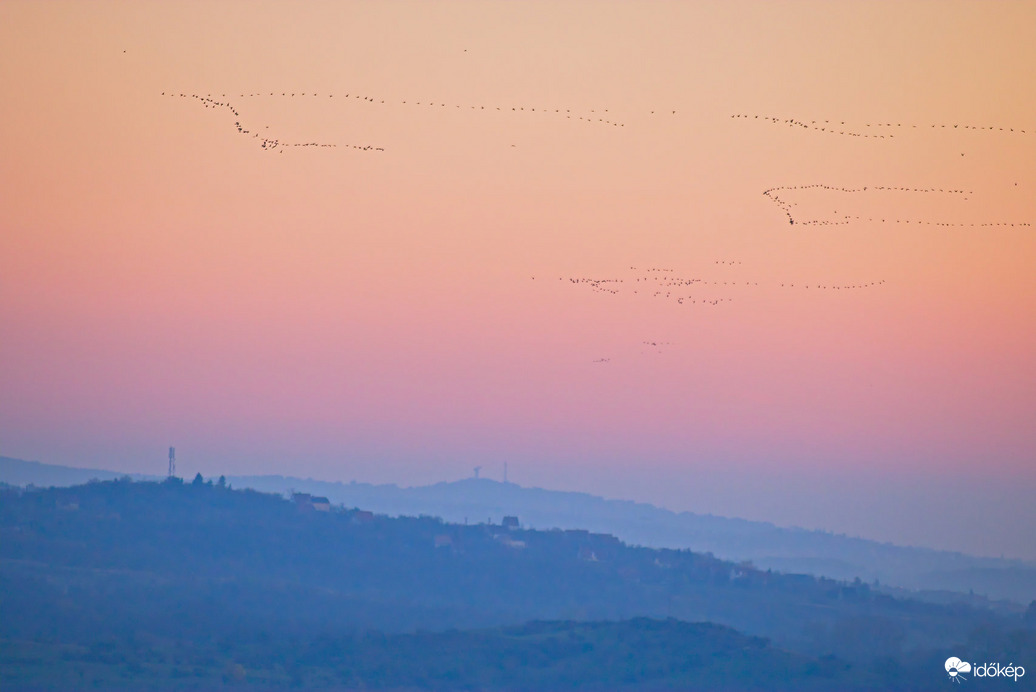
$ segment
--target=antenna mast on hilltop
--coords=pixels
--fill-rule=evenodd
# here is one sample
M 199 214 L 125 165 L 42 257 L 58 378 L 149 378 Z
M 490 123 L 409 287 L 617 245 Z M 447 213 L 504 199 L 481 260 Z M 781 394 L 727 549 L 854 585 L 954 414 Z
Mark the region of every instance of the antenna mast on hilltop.
M 481 466 L 478 466 L 474 467 L 474 478 L 477 479 L 479 478 L 479 473 L 482 467 Z
M 503 475 L 503 480 L 504 484 L 508 484 L 507 469 L 507 463 L 505 460 L 504 464 Z
M 175 447 L 169 447 L 168 472 L 168 477 L 172 478 L 175 474 L 176 465 L 175 467 Z

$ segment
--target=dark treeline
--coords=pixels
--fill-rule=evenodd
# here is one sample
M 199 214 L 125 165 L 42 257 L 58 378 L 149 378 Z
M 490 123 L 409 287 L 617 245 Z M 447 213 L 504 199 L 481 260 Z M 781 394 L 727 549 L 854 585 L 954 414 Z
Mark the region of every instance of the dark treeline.
M 694 680 L 710 689 L 779 688 L 782 679 L 793 689 L 895 688 L 934 679 L 948 650 L 1005 662 L 1034 660 L 1036 606 L 1023 619 L 964 606 L 934 605 L 875 593 L 865 584 L 773 573 L 691 552 L 630 547 L 609 536 L 579 531 L 531 531 L 491 524 L 451 525 L 431 517 L 390 518 L 271 495 L 231 489 L 199 478 L 193 483 L 102 482 L 61 489 L 0 491 L 0 628 L 3 689 L 160 688 L 236 685 L 403 689 L 551 689 L 688 686 Z M 911 670 L 901 681 L 893 672 Z
M 210 689 L 551 690 L 651 690 L 674 689 L 715 690 L 931 690 L 928 684 L 917 685 L 899 661 L 881 659 L 878 667 L 854 666 L 831 655 L 813 658 L 778 649 L 762 638 L 750 637 L 719 625 L 639 618 L 620 622 L 531 622 L 523 625 L 477 630 L 391 634 L 372 632 L 355 635 L 322 633 L 305 636 L 244 632 L 237 636 L 202 639 L 165 639 L 146 634 L 96 640 L 87 646 L 19 641 L 6 643 L 0 659 L 4 667 L 4 689 L 107 689 L 132 690 Z M 926 670 L 940 674 L 941 659 L 934 655 L 924 661 Z

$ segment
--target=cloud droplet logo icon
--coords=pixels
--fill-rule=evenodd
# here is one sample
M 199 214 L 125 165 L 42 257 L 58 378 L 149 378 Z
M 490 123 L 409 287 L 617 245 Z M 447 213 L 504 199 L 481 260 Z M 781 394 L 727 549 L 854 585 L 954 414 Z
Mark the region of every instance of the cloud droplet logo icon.
M 959 683 L 962 674 L 971 672 L 971 664 L 956 657 L 950 657 L 945 662 L 944 666 L 947 673 L 951 680 Z

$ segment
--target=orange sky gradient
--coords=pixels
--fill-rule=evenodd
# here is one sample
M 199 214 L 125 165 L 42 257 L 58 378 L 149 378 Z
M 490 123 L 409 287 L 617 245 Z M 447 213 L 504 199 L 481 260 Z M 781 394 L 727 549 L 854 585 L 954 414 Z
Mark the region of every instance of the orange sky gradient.
M 175 444 L 185 473 L 268 473 L 418 485 L 510 463 L 511 480 L 901 542 L 1036 560 L 1036 270 L 1036 4 L 975 2 L 453 3 L 89 3 L 8 1 L 0 6 L 0 455 L 161 474 L 166 446 Z M 697 280 L 690 304 L 631 289 L 651 266 Z M 866 193 L 783 191 L 800 223 L 794 224 L 763 190 L 812 184 L 869 189 Z M 821 123 L 885 137 L 851 137 L 753 118 L 756 114 Z M 616 296 L 569 282 L 571 277 L 625 278 Z M 265 149 L 234 122 L 274 140 L 338 145 Z M 964 190 L 965 194 L 877 191 L 878 186 Z M 173 93 L 230 102 L 240 116 Z

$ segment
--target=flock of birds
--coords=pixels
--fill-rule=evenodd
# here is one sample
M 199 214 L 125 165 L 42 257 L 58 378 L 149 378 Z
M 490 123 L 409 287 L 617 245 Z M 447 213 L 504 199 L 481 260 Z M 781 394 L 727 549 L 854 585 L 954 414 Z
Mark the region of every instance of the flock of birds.
M 263 92 L 240 92 L 236 98 L 334 99 L 381 105 L 394 104 L 425 108 L 496 112 L 522 114 L 538 114 L 561 117 L 605 126 L 625 127 L 625 123 L 612 119 L 608 109 L 590 109 L 588 113 L 561 107 L 508 106 L 477 104 L 448 103 L 434 100 L 386 99 L 362 94 L 276 91 Z M 845 121 L 819 120 L 805 120 L 760 114 L 736 113 L 731 115 L 732 119 L 756 120 L 775 125 L 783 125 L 841 136 L 878 139 L 891 139 L 895 137 L 890 129 L 950 129 L 1025 134 L 1036 134 L 1036 129 L 1016 128 L 1008 126 L 934 123 L 925 125 L 897 123 L 863 123 L 862 128 L 874 128 L 868 131 Z M 227 94 L 223 93 L 215 97 L 210 93 L 205 95 L 168 92 L 170 96 L 198 99 L 208 107 L 226 107 L 236 116 L 240 117 L 238 110 L 227 102 Z M 238 125 L 238 131 L 261 139 L 263 148 L 272 149 L 287 146 L 312 146 L 334 148 L 335 144 L 307 143 L 289 144 L 272 139 L 264 139 Z M 375 151 L 384 151 L 379 147 L 349 145 L 345 148 Z M 663 111 L 650 110 L 651 115 L 661 114 Z M 677 110 L 670 110 L 670 115 L 677 115 Z
M 356 101 L 372 105 L 405 105 L 413 107 L 475 111 L 484 111 L 519 114 L 523 113 L 555 116 L 607 126 L 624 127 L 624 123 L 612 119 L 608 109 L 590 109 L 589 113 L 562 107 L 504 106 L 495 105 L 448 103 L 434 100 L 394 99 L 387 99 L 351 93 L 287 92 L 251 92 L 238 94 L 238 98 L 285 98 L 294 99 L 323 98 Z
M 893 137 L 893 134 L 859 132 L 851 129 L 847 129 L 845 121 L 835 122 L 827 120 L 818 121 L 814 120 L 808 122 L 791 118 L 783 119 L 766 115 L 740 114 L 732 114 L 731 119 L 749 119 L 760 120 L 774 124 L 781 124 L 831 134 L 854 137 L 884 139 Z
M 878 191 L 918 194 L 929 194 L 956 195 L 966 202 L 974 191 L 933 187 L 921 188 L 898 186 L 877 186 L 845 187 L 822 184 L 810 184 L 795 186 L 782 186 L 770 188 L 763 191 L 763 195 L 767 197 L 782 210 L 791 225 L 834 226 L 860 222 L 910 224 L 917 226 L 988 228 L 997 227 L 1029 227 L 1033 224 L 1026 222 L 953 222 L 919 219 L 889 218 L 844 214 L 834 219 L 802 219 L 794 217 L 793 210 L 798 204 L 783 197 L 779 193 L 812 190 L 821 190 L 827 192 L 857 194 Z
M 631 275 L 626 277 L 602 278 L 584 276 L 558 277 L 558 281 L 589 288 L 591 292 L 612 295 L 627 294 L 672 301 L 679 305 L 701 305 L 716 306 L 734 301 L 733 297 L 727 296 L 719 297 L 704 295 L 700 289 L 708 287 L 710 292 L 717 288 L 733 289 L 746 287 L 753 288 L 760 287 L 759 281 L 706 279 L 699 277 L 685 277 L 677 275 L 673 269 L 660 267 L 638 268 L 630 265 Z M 834 291 L 848 291 L 875 288 L 885 284 L 885 279 L 873 281 L 835 284 L 816 282 L 763 282 L 763 287 L 790 289 Z M 742 265 L 740 260 L 716 260 L 715 265 L 731 266 Z
M 930 187 L 924 188 L 901 186 L 867 186 L 854 188 L 820 184 L 773 187 L 762 192 L 783 211 L 790 225 L 817 226 L 839 226 L 858 222 L 953 228 L 1002 228 L 1031 227 L 1033 223 L 1016 221 L 957 222 L 910 218 L 890 218 L 886 216 L 855 214 L 844 214 L 831 218 L 798 218 L 792 213 L 796 203 L 789 201 L 777 193 L 818 189 L 830 192 L 858 194 L 876 191 L 888 191 L 923 194 L 961 195 L 965 202 L 973 192 L 964 190 Z M 965 130 L 1027 135 L 1036 133 L 1036 129 L 1015 128 L 1011 126 L 933 123 L 925 125 L 886 122 L 866 123 L 862 125 L 849 125 L 846 121 L 814 120 L 807 121 L 794 118 L 783 118 L 758 114 L 737 113 L 730 115 L 732 119 L 756 120 L 770 124 L 801 128 L 817 132 L 853 137 L 889 139 L 895 136 L 890 130 Z
M 623 278 L 558 277 L 558 281 L 586 287 L 595 293 L 618 295 L 622 293 L 671 301 L 679 305 L 717 306 L 735 300 L 729 294 L 719 297 L 709 294 L 723 288 L 760 287 L 757 281 L 721 280 L 679 276 L 670 268 L 629 266 L 630 275 Z M 967 202 L 973 191 L 935 187 L 879 186 L 848 187 L 823 184 L 770 187 L 762 193 L 782 211 L 791 225 L 816 226 L 843 225 L 856 222 L 891 223 L 921 226 L 960 227 L 1031 227 L 1029 222 L 955 222 L 842 214 L 834 213 L 834 218 L 801 218 L 796 215 L 797 202 L 790 200 L 789 195 L 812 190 L 845 195 L 860 195 L 877 192 L 956 196 Z M 568 119 L 601 126 L 626 127 L 605 108 L 579 112 L 568 108 L 448 103 L 434 100 L 388 99 L 353 93 L 285 92 L 268 91 L 231 94 L 230 98 L 244 99 L 267 98 L 334 100 L 373 105 L 400 105 L 414 108 L 535 115 Z M 1027 135 L 1036 134 L 1036 130 L 1010 127 L 949 124 L 864 123 L 855 125 L 842 121 L 783 118 L 757 114 L 735 113 L 730 118 L 757 121 L 841 136 L 874 139 L 892 139 L 898 130 L 965 130 Z M 250 135 L 264 151 L 283 151 L 294 148 L 339 148 L 337 144 L 314 142 L 287 142 L 244 127 L 240 121 L 240 113 L 226 95 L 162 92 L 163 96 L 196 100 L 206 108 L 225 109 L 235 116 L 235 130 L 242 135 Z M 772 288 L 829 291 L 849 291 L 884 286 L 885 280 L 841 284 L 770 282 Z M 341 147 L 368 152 L 384 152 L 384 147 L 352 144 Z M 672 343 L 644 340 L 641 345 L 659 352 Z M 740 260 L 720 259 L 712 264 L 729 267 L 742 265 Z M 593 363 L 609 363 L 612 358 L 599 358 Z
M 347 93 L 342 94 L 310 92 L 271 92 L 243 92 L 236 95 L 238 99 L 265 97 L 295 99 L 323 98 L 370 104 L 395 104 L 427 108 L 522 114 L 540 114 L 605 126 L 625 127 L 625 123 L 613 120 L 607 109 L 591 109 L 587 112 L 564 108 L 521 106 L 506 106 L 448 103 L 430 100 L 387 100 L 359 94 Z M 239 134 L 251 135 L 263 150 L 284 152 L 285 148 L 339 148 L 337 144 L 314 142 L 290 143 L 247 129 L 236 120 L 235 127 Z M 240 119 L 240 111 L 229 102 L 227 93 L 215 95 L 178 92 L 162 92 L 162 96 L 196 99 L 207 108 L 224 108 Z M 384 147 L 350 144 L 341 147 L 363 151 L 384 151 Z M 235 98 L 232 93 L 229 98 Z M 677 114 L 674 109 L 671 114 Z
M 654 298 L 672 299 L 679 304 L 696 304 L 716 306 L 734 299 L 729 297 L 705 297 L 698 294 L 686 294 L 688 288 L 695 286 L 714 286 L 725 285 L 729 287 L 741 285 L 737 282 L 707 281 L 699 278 L 683 279 L 667 274 L 651 274 L 652 271 L 669 272 L 673 270 L 655 270 L 649 269 L 647 275 L 631 277 L 628 281 L 635 286 L 629 289 L 631 295 L 642 295 Z M 622 284 L 626 283 L 628 279 L 618 278 L 567 277 L 569 284 L 588 286 L 592 292 L 617 295 L 623 292 Z M 566 277 L 558 277 L 558 281 L 565 281 Z M 743 285 L 752 285 L 749 281 Z
M 566 281 L 572 285 L 588 287 L 592 292 L 613 295 L 619 295 L 625 291 L 632 295 L 673 301 L 678 305 L 701 305 L 716 306 L 734 301 L 733 296 L 711 297 L 695 291 L 701 287 L 725 287 L 729 289 L 744 287 L 761 287 L 758 281 L 704 279 L 699 277 L 689 278 L 677 274 L 674 269 L 665 267 L 653 267 L 641 268 L 630 266 L 631 276 L 619 278 L 599 278 L 583 276 L 569 277 L 558 277 L 558 281 Z M 873 288 L 885 285 L 886 281 L 882 280 L 841 284 L 790 282 L 763 282 L 763 287 L 825 291 L 849 291 Z M 672 346 L 674 342 L 666 341 L 644 340 L 641 345 L 661 354 L 666 347 Z M 730 266 L 743 265 L 741 260 L 714 260 L 713 265 Z M 590 361 L 595 364 L 609 364 L 613 358 L 605 357 Z
M 642 341 L 642 345 L 650 347 L 654 349 L 658 353 L 662 353 L 665 347 L 673 345 L 673 342 L 665 341 Z
M 240 119 L 239 110 L 228 102 L 228 98 L 246 99 L 253 98 L 279 98 L 299 100 L 325 99 L 373 105 L 403 105 L 415 108 L 447 109 L 465 111 L 536 115 L 544 115 L 596 125 L 623 128 L 625 123 L 615 119 L 606 107 L 583 110 L 569 108 L 522 105 L 497 105 L 449 103 L 434 100 L 388 99 L 355 93 L 268 91 L 264 92 L 241 92 L 237 94 L 189 94 L 181 92 L 162 92 L 162 96 L 196 99 L 208 108 L 226 108 Z M 251 134 L 265 150 L 283 150 L 287 147 L 307 147 L 338 148 L 336 144 L 313 142 L 287 143 L 244 128 L 239 121 L 235 124 L 239 134 Z M 363 145 L 342 145 L 342 147 L 366 151 L 385 151 L 382 147 Z M 650 110 L 650 115 L 676 115 L 677 111 Z
M 886 129 L 886 131 L 860 131 L 860 125 L 848 125 L 845 121 L 817 120 L 806 121 L 793 118 L 783 118 L 766 115 L 741 113 L 731 115 L 731 119 L 746 119 L 757 120 L 776 125 L 782 125 L 842 136 L 881 139 L 891 139 L 896 136 L 889 129 L 950 129 L 1025 134 L 1036 134 L 1036 129 L 1015 128 L 991 125 L 987 126 L 953 123 L 955 124 L 928 124 L 922 125 L 906 123 L 863 123 L 864 128 Z
M 762 192 L 783 211 L 791 225 L 841 225 L 856 222 L 889 223 L 947 227 L 992 228 L 1031 227 L 1030 222 L 957 222 L 844 214 L 833 219 L 799 219 L 794 214 L 797 203 L 788 199 L 788 194 L 812 190 L 845 195 L 858 195 L 875 192 L 954 196 L 966 202 L 975 193 L 971 190 L 937 187 L 918 187 L 885 185 L 852 187 L 818 184 L 772 187 Z M 714 305 L 730 301 L 731 297 L 703 298 L 696 289 L 703 287 L 721 287 L 760 286 L 756 281 L 707 280 L 702 278 L 687 278 L 676 275 L 671 268 L 653 267 L 642 269 L 630 265 L 629 270 L 636 273 L 630 278 L 567 277 L 570 284 L 589 287 L 595 293 L 618 295 L 624 290 L 673 301 L 681 305 L 691 304 Z M 930 124 L 926 126 L 898 123 L 866 123 L 852 126 L 844 121 L 818 120 L 805 121 L 798 119 L 739 113 L 730 116 L 734 119 L 748 119 L 841 136 L 874 139 L 891 139 L 895 137 L 894 131 L 903 129 L 954 130 L 968 130 L 1027 135 L 1036 134 L 1036 130 L 998 126 Z M 775 287 L 786 289 L 799 289 L 823 291 L 848 291 L 878 287 L 887 283 L 883 280 L 841 284 L 779 282 Z M 643 341 L 643 345 L 659 350 L 671 342 Z M 716 260 L 713 264 L 726 266 L 741 265 L 738 260 Z M 609 363 L 611 358 L 600 358 L 593 363 Z
M 893 219 L 870 216 L 854 215 L 843 215 L 840 220 L 818 219 L 813 219 L 796 223 L 803 225 L 827 226 L 846 225 L 857 222 L 911 224 L 918 226 L 952 227 L 961 228 L 1032 227 L 1030 222 L 947 222 L 918 219 Z
M 266 151 L 278 151 L 283 154 L 285 148 L 338 148 L 338 144 L 314 142 L 286 142 L 245 128 L 238 119 L 235 123 L 235 129 L 239 134 L 248 135 L 257 140 L 260 147 Z M 163 96 L 186 99 L 194 99 L 201 103 L 205 108 L 219 109 L 224 108 L 231 112 L 234 116 L 240 118 L 240 113 L 227 99 L 224 93 L 215 98 L 210 94 L 205 95 L 167 92 L 162 92 Z M 384 148 L 367 145 L 346 144 L 341 147 L 362 151 L 384 151 Z M 264 129 L 269 129 L 267 125 Z

